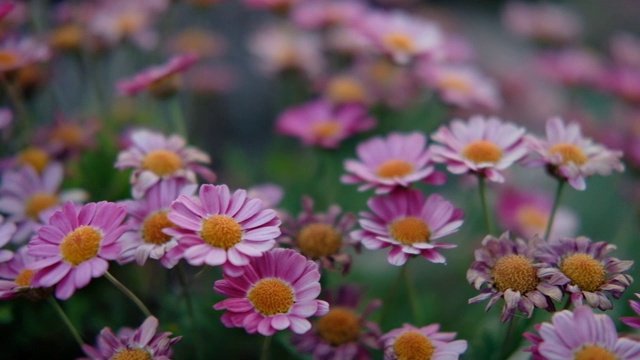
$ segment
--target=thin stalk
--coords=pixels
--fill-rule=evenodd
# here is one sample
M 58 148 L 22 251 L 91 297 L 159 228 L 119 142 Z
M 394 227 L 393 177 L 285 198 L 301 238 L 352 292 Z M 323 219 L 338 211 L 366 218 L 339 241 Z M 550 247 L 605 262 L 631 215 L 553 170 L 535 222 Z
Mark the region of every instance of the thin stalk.
M 179 135 L 184 138 L 186 138 L 187 134 L 186 122 L 179 99 L 178 94 L 174 94 L 170 99 L 166 100 L 171 119 L 170 119 L 172 126 L 172 130 Z
M 271 341 L 273 336 L 266 336 L 263 342 L 262 350 L 260 358 L 262 360 L 268 360 L 269 358 L 269 352 Z
M 120 282 L 107 271 L 104 276 L 117 288 L 132 301 L 133 301 L 140 310 L 148 317 L 152 315 L 148 308 L 144 304 L 136 295 L 123 284 Z
M 81 347 L 83 346 L 84 342 L 81 337 L 79 333 L 70 320 L 64 311 L 58 303 L 53 297 L 49 297 L 48 300 L 51 304 L 59 316 L 63 321 L 71 333 L 74 339 L 79 345 Z
M 544 238 L 546 240 L 548 240 L 553 224 L 557 210 L 559 206 L 561 196 L 564 185 L 567 181 L 560 180 L 557 187 L 554 200 L 553 206 L 548 220 Z
M 380 314 L 380 326 L 384 326 L 386 318 L 388 315 L 389 309 L 393 308 L 393 305 L 397 291 L 398 286 L 403 276 L 403 271 L 401 270 L 398 274 L 397 278 L 394 282 L 384 301 Z
M 23 98 L 19 90 L 9 81 L 4 74 L 0 74 L 0 80 L 12 104 L 15 111 L 18 122 L 22 124 L 22 128 L 19 136 L 21 141 L 25 143 L 28 142 L 32 126 L 31 119 L 28 112 Z
M 516 329 L 516 323 L 518 318 L 514 315 L 509 321 L 508 327 L 505 335 L 505 339 L 502 347 L 500 359 L 507 359 L 512 352 L 514 333 Z
M 195 333 L 195 340 L 197 340 L 194 345 L 195 349 L 196 357 L 202 360 L 203 356 L 200 346 L 203 342 L 201 338 L 201 332 L 198 331 L 197 326 L 197 322 L 192 298 L 189 292 L 189 286 L 182 263 L 178 263 L 177 270 L 178 279 L 182 289 L 182 293 L 189 315 L 189 320 L 190 324 L 191 332 Z
M 412 310 L 414 321 L 411 323 L 418 324 L 422 324 L 424 319 L 422 309 L 420 306 L 416 293 L 411 280 L 408 268 L 409 262 L 408 260 L 403 266 L 401 272 L 406 284 L 408 297 Z
M 494 231 L 488 208 L 486 196 L 486 190 L 485 177 L 481 175 L 478 175 L 479 189 L 481 204 L 483 211 L 484 215 L 484 219 L 487 230 L 489 234 L 494 234 Z

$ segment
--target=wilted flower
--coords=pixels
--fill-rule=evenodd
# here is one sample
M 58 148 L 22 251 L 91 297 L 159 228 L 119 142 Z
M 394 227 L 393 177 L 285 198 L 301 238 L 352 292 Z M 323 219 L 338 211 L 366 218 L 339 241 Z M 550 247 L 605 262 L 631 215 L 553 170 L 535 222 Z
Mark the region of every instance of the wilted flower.
M 199 60 L 199 56 L 195 54 L 181 54 L 173 57 L 165 64 L 158 66 L 151 67 L 145 70 L 129 79 L 119 81 L 117 85 L 118 92 L 123 95 L 134 95 L 145 90 L 154 96 L 160 98 L 165 98 L 175 94 L 179 89 L 181 84 L 179 75 L 189 69 L 195 63 Z
M 382 336 L 379 341 L 384 348 L 384 360 L 391 360 L 416 359 L 447 359 L 456 360 L 467 350 L 467 341 L 463 340 L 454 340 L 457 333 L 451 332 L 439 332 L 440 324 L 433 324 L 420 328 L 414 326 L 409 324 L 405 324 L 400 328 L 392 330 Z

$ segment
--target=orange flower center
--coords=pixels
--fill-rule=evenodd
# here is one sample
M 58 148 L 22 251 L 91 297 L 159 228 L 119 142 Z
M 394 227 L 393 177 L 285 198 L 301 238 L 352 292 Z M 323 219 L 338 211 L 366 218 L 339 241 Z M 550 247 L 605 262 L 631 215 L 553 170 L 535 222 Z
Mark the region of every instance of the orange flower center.
M 379 166 L 377 170 L 377 175 L 381 177 L 386 178 L 402 177 L 412 173 L 414 169 L 413 165 L 403 160 L 392 159 L 386 161 Z
M 38 217 L 41 212 L 59 203 L 57 196 L 49 193 L 43 192 L 37 192 L 32 195 L 27 201 L 25 207 L 25 211 L 26 215 L 35 220 L 39 219 Z
M 327 120 L 320 122 L 314 123 L 311 130 L 314 135 L 319 138 L 330 138 L 338 134 L 341 129 L 341 125 L 337 121 L 331 120 Z
M 544 231 L 546 228 L 548 220 L 548 213 L 544 212 L 537 208 L 532 206 L 521 206 L 516 212 L 516 218 L 518 223 L 528 228 Z
M 411 216 L 394 221 L 390 227 L 390 232 L 394 239 L 406 245 L 411 245 L 415 243 L 426 242 L 430 241 L 431 231 L 428 225 L 421 219 L 417 217 Z
M 131 11 L 123 14 L 117 19 L 117 28 L 121 34 L 126 35 L 130 35 L 138 31 L 143 25 L 143 20 L 141 16 Z
M 174 152 L 170 150 L 155 150 L 148 153 L 142 160 L 142 166 L 143 168 L 152 172 L 159 176 L 169 175 L 184 167 L 183 165 L 182 159 Z
M 504 292 L 508 289 L 519 292 L 523 294 L 527 293 L 536 289 L 540 281 L 537 275 L 537 271 L 530 260 L 521 255 L 510 254 L 499 259 L 494 266 L 492 270 L 493 279 L 496 287 L 500 292 Z
M 384 38 L 383 43 L 388 47 L 394 50 L 398 50 L 408 52 L 414 52 L 415 45 L 413 41 L 410 37 L 403 33 L 391 33 Z
M 31 285 L 31 281 L 34 275 L 35 275 L 35 271 L 33 270 L 27 269 L 23 269 L 18 275 L 14 281 L 18 286 L 23 287 L 27 287 Z
M 153 359 L 150 353 L 143 349 L 123 349 L 117 353 L 112 356 L 109 360 L 151 360 Z
M 98 230 L 91 226 L 84 225 L 77 228 L 65 236 L 60 245 L 60 251 L 63 259 L 74 266 L 96 257 L 100 248 L 100 244 L 103 237 L 101 233 Z
M 606 272 L 601 262 L 586 254 L 578 253 L 566 257 L 561 263 L 560 270 L 576 285 L 582 290 L 592 292 L 596 291 L 605 283 L 606 277 Z
M 277 278 L 266 278 L 257 282 L 249 291 L 247 297 L 249 301 L 253 304 L 254 308 L 262 314 L 268 316 L 287 313 L 293 305 L 295 298 L 293 290 L 288 284 Z
M 5 50 L 0 50 L 0 67 L 9 67 L 14 66 L 19 63 L 19 57 L 13 53 Z
M 489 141 L 485 140 L 480 140 L 469 143 L 463 150 L 462 155 L 466 158 L 476 163 L 497 163 L 501 159 L 503 154 L 501 149 L 495 144 Z
M 67 24 L 69 25 L 64 25 L 54 30 L 52 35 L 51 42 L 52 47 L 64 50 L 71 50 L 78 49 L 82 43 L 83 33 L 83 29 L 79 25 L 75 24 Z
M 394 342 L 393 349 L 398 359 L 407 360 L 430 360 L 435 351 L 435 347 L 428 337 L 416 331 L 407 331 L 398 336 Z
M 240 224 L 230 217 L 223 215 L 214 215 L 202 221 L 202 225 L 201 236 L 209 245 L 220 248 L 225 250 L 229 249 L 242 240 L 243 231 Z
M 26 149 L 19 153 L 18 158 L 18 163 L 22 165 L 29 165 L 33 167 L 38 173 L 42 173 L 45 168 L 48 164 L 50 160 L 49 155 L 43 150 L 35 147 L 31 147 Z
M 471 93 L 472 87 L 468 80 L 464 77 L 460 75 L 454 74 L 446 74 L 440 79 L 439 84 L 441 88 L 449 90 L 455 91 L 466 94 Z
M 171 239 L 171 236 L 162 232 L 163 229 L 171 227 L 177 227 L 167 218 L 167 211 L 159 211 L 148 216 L 144 221 L 142 225 L 142 238 L 145 242 L 158 245 L 164 244 Z
M 609 350 L 599 346 L 593 345 L 587 345 L 574 354 L 574 360 L 616 360 L 619 358 Z
M 574 163 L 579 166 L 583 165 L 588 161 L 588 157 L 581 148 L 575 145 L 567 143 L 562 143 L 552 146 L 549 150 L 549 154 L 560 154 L 562 157 L 562 164 Z
M 163 77 L 158 79 L 150 84 L 148 88 L 149 93 L 154 96 L 158 98 L 166 98 L 176 93 L 180 89 L 181 85 L 181 78 L 178 73 L 174 73 Z
M 397 67 L 392 63 L 384 60 L 380 60 L 373 64 L 369 70 L 369 76 L 378 83 L 385 84 L 389 82 L 396 75 L 397 71 Z
M 313 223 L 306 226 L 298 233 L 296 241 L 301 253 L 306 256 L 315 259 L 336 254 L 340 249 L 342 245 L 342 239 L 341 234 L 336 231 L 333 227 L 327 224 L 319 223 Z
M 331 80 L 327 88 L 327 96 L 333 101 L 337 103 L 360 102 L 365 102 L 367 99 L 367 92 L 360 82 L 353 78 L 346 76 L 338 76 Z
M 60 125 L 53 131 L 51 136 L 52 140 L 63 144 L 69 147 L 77 147 L 83 145 L 83 131 L 80 125 L 76 124 L 67 123 Z
M 352 310 L 341 307 L 333 307 L 328 313 L 320 318 L 316 324 L 317 330 L 320 337 L 334 346 L 338 346 L 347 343 L 352 342 L 357 340 L 360 334 L 361 328 L 359 318 Z

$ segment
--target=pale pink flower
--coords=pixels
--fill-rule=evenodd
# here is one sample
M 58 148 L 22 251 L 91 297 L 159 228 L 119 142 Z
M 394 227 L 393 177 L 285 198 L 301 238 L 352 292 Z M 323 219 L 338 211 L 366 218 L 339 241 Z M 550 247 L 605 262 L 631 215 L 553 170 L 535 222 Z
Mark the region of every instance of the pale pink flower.
M 396 190 L 390 194 L 379 196 L 369 199 L 367 203 L 371 213 L 365 212 L 360 213 L 359 225 L 363 229 L 352 232 L 351 236 L 362 243 L 367 249 L 374 250 L 391 247 L 387 259 L 390 264 L 398 266 L 405 264 L 408 259 L 419 255 L 434 263 L 443 263 L 447 260 L 438 250 L 458 247 L 454 244 L 439 242 L 434 240 L 450 235 L 458 231 L 463 222 L 463 212 L 455 207 L 441 196 L 434 193 L 425 199 L 423 193 L 417 190 Z
M 356 1 L 326 0 L 320 1 L 304 1 L 299 5 L 293 8 L 291 15 L 294 24 L 302 28 L 307 29 L 314 30 L 342 24 L 347 24 L 356 20 L 365 12 L 366 8 L 363 3 Z
M 521 1 L 507 2 L 503 12 L 503 21 L 508 29 L 515 34 L 519 36 L 539 41 L 543 43 L 562 44 L 573 42 L 577 40 L 580 36 L 582 31 L 582 21 L 574 12 L 563 6 L 549 3 L 529 4 Z
M 537 55 L 534 65 L 540 74 L 547 78 L 566 86 L 592 86 L 597 84 L 603 75 L 604 71 L 604 66 L 600 58 L 594 53 L 587 50 L 576 48 L 568 48 L 563 50 L 543 52 Z
M 151 67 L 137 74 L 129 79 L 119 80 L 117 84 L 118 93 L 122 95 L 135 95 L 143 91 L 147 91 L 156 97 L 163 98 L 174 94 L 180 87 L 180 80 L 179 75 L 187 70 L 199 60 L 199 56 L 195 54 L 181 54 L 173 57 L 165 64 Z
M 51 289 L 35 287 L 32 282 L 34 276 L 36 272 L 28 267 L 38 259 L 27 254 L 28 246 L 23 246 L 16 251 L 12 259 L 4 264 L 0 264 L 0 300 L 8 300 L 23 296 L 31 300 L 37 300 L 51 295 Z
M 257 198 L 262 200 L 264 208 L 274 208 L 278 206 L 282 200 L 284 196 L 284 191 L 282 187 L 274 183 L 261 183 L 263 184 L 254 185 L 247 189 L 247 196 L 250 198 Z
M 409 134 L 391 133 L 386 138 L 376 137 L 359 144 L 356 149 L 359 160 L 348 159 L 343 163 L 347 174 L 341 177 L 341 181 L 346 184 L 361 184 L 357 190 L 364 191 L 370 189 L 375 189 L 376 194 L 388 193 L 398 187 L 408 187 L 414 182 L 422 181 L 432 184 L 441 184 L 445 182 L 444 174 L 436 171 L 431 157 L 431 153 L 426 149 L 427 139 L 422 133 L 414 132 Z
M 623 33 L 618 33 L 613 36 L 610 41 L 610 50 L 611 56 L 616 63 L 618 65 L 622 67 L 628 67 L 640 69 L 640 38 L 630 33 L 625 32 Z
M 640 104 L 640 69 L 619 67 L 608 70 L 602 75 L 601 84 L 600 84 L 604 90 L 612 93 L 627 102 L 633 105 Z
M 10 221 L 5 221 L 4 216 L 0 215 L 0 271 L 3 263 L 10 261 L 13 257 L 13 251 L 6 249 L 2 248 L 9 243 L 13 236 L 16 231 L 16 224 Z M 0 272 L 0 277 L 2 277 L 1 270 Z
M 379 341 L 384 349 L 384 359 L 389 360 L 416 359 L 420 358 L 444 360 L 457 360 L 467 349 L 467 340 L 455 340 L 456 332 L 439 332 L 440 324 L 433 324 L 419 328 L 406 323 L 400 328 L 394 329 L 381 336 Z
M 32 38 L 25 37 L 21 39 L 13 39 L 11 38 L 0 42 L 0 56 L 2 56 L 2 60 L 0 63 L 0 74 L 16 70 L 35 63 L 45 62 L 49 60 L 51 56 L 51 51 L 47 46 Z
M 290 329 L 295 333 L 302 334 L 308 331 L 312 326 L 307 317 L 325 315 L 329 310 L 329 303 L 316 299 L 321 292 L 320 277 L 317 264 L 291 249 L 274 249 L 265 253 L 260 257 L 253 257 L 247 265 L 247 270 L 239 277 L 231 277 L 224 273 L 224 280 L 216 280 L 214 287 L 215 291 L 228 298 L 215 304 L 214 310 L 227 310 L 220 319 L 226 327 L 244 327 L 249 334 L 259 333 L 265 336 L 270 336 L 281 330 Z
M 621 321 L 625 324 L 631 327 L 638 329 L 640 329 L 640 318 L 636 317 L 621 317 L 620 320 Z M 633 300 L 629 300 L 629 304 L 633 311 L 638 315 L 640 315 L 640 302 Z M 640 298 L 640 294 L 636 293 L 634 294 L 636 298 Z

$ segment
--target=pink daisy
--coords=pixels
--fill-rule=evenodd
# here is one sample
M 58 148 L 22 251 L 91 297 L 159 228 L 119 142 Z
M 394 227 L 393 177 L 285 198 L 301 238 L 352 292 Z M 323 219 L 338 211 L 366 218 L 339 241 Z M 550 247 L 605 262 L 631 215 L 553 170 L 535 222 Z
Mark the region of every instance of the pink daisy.
M 79 359 L 86 360 L 130 359 L 167 360 L 171 359 L 173 354 L 172 347 L 183 338 L 180 336 L 171 338 L 172 332 L 167 332 L 157 333 L 158 323 L 158 319 L 150 315 L 142 324 L 138 329 L 123 328 L 116 334 L 108 327 L 103 328 L 96 341 L 98 347 L 94 347 L 86 344 L 81 347 L 88 357 Z
M 593 86 L 599 81 L 603 74 L 604 68 L 602 61 L 598 58 L 596 54 L 582 49 L 573 49 L 569 48 L 558 51 L 548 51 L 537 55 L 535 65 L 539 73 L 551 80 L 566 86 Z
M 177 240 L 163 232 L 163 228 L 176 227 L 168 218 L 171 203 L 181 195 L 190 196 L 194 194 L 197 188 L 197 184 L 190 184 L 183 178 L 173 178 L 166 180 L 162 180 L 150 188 L 143 199 L 136 201 L 132 200 L 123 202 L 127 207 L 133 229 L 124 234 L 122 239 L 123 251 L 118 260 L 122 263 L 126 263 L 134 259 L 142 267 L 148 258 L 159 260 L 166 268 L 172 268 L 177 263 L 177 259 L 172 259 L 165 255 L 178 244 Z
M 432 135 L 432 139 L 442 144 L 439 145 L 431 145 L 430 150 L 433 154 L 434 161 L 446 164 L 449 171 L 455 174 L 462 174 L 471 172 L 495 182 L 504 182 L 502 171 L 527 155 L 528 150 L 524 140 L 525 129 L 510 123 L 505 123 L 494 117 L 487 118 L 478 115 L 471 117 L 466 124 L 461 120 L 453 120 L 449 127 L 443 126 L 438 129 L 436 133 Z
M 323 1 L 304 1 L 299 5 L 293 8 L 291 18 L 296 25 L 304 29 L 315 30 L 341 24 L 349 23 L 355 20 L 365 12 L 366 8 L 361 2 L 355 1 L 346 1 L 327 0 Z
M 4 246 L 7 245 L 14 235 L 16 231 L 16 224 L 10 221 L 5 221 L 4 217 L 0 214 L 0 267 L 4 263 L 12 259 L 13 255 L 12 251 L 7 249 L 3 249 Z
M 384 348 L 384 360 L 391 360 L 411 359 L 456 360 L 467 350 L 467 340 L 455 340 L 456 332 L 438 332 L 440 328 L 440 324 L 433 324 L 420 328 L 414 326 L 409 324 L 405 324 L 400 328 L 392 330 L 380 337 L 379 342 Z
M 0 74 L 2 74 L 15 71 L 35 63 L 45 62 L 49 60 L 51 56 L 50 49 L 45 45 L 32 38 L 24 38 L 22 39 L 8 39 L 0 42 L 0 56 L 2 57 L 2 61 L 0 61 Z
M 195 54 L 181 54 L 173 57 L 164 65 L 151 67 L 136 75 L 129 79 L 118 81 L 117 86 L 118 92 L 122 95 L 126 95 L 130 96 L 146 90 L 153 95 L 159 98 L 164 98 L 173 95 L 180 87 L 180 80 L 179 75 L 187 70 L 199 60 L 199 56 Z
M 30 300 L 38 300 L 43 299 L 51 295 L 53 289 L 35 287 L 32 281 L 36 271 L 29 269 L 30 265 L 38 259 L 27 254 L 28 246 L 23 246 L 16 251 L 14 257 L 9 261 L 0 265 L 0 300 L 8 300 L 23 296 Z
M 211 182 L 215 181 L 216 175 L 208 168 L 197 163 L 210 163 L 210 158 L 207 154 L 196 148 L 187 146 L 184 139 L 180 136 L 174 135 L 167 137 L 160 133 L 144 129 L 133 132 L 130 136 L 132 144 L 128 149 L 119 153 L 115 166 L 119 169 L 134 168 L 130 180 L 133 185 L 132 190 L 133 198 L 140 199 L 148 189 L 162 179 L 166 179 L 174 177 L 183 177 L 193 183 L 197 183 L 196 174 Z
M 28 255 L 41 258 L 29 266 L 31 270 L 37 271 L 33 279 L 33 284 L 42 287 L 56 286 L 55 296 L 63 300 L 70 298 L 77 289 L 84 287 L 93 279 L 101 276 L 108 270 L 108 260 L 114 260 L 120 255 L 121 245 L 118 241 L 124 232 L 128 230 L 129 224 L 123 222 L 126 216 L 126 206 L 103 201 L 102 202 L 86 204 L 79 209 L 71 202 L 65 203 L 61 210 L 54 213 L 49 220 L 49 224 L 41 227 L 29 244 Z
M 376 137 L 358 145 L 356 149 L 359 160 L 348 159 L 343 163 L 348 174 L 341 176 L 341 182 L 348 184 L 361 184 L 357 190 L 364 191 L 374 188 L 376 194 L 383 194 L 388 193 L 398 187 L 408 187 L 412 182 L 423 181 L 433 184 L 443 184 L 445 180 L 443 173 L 435 171 L 430 153 L 426 148 L 427 139 L 422 133 L 414 132 L 409 134 L 391 133 L 386 138 Z
M 557 116 L 548 120 L 546 124 L 546 139 L 541 139 L 531 136 L 527 137 L 527 141 L 530 147 L 539 157 L 526 161 L 531 166 L 546 166 L 550 173 L 558 179 L 567 181 L 574 188 L 578 190 L 586 189 L 586 178 L 595 174 L 608 175 L 613 171 L 624 172 L 624 166 L 621 161 L 622 152 L 610 150 L 588 138 L 583 137 L 579 125 L 575 123 L 565 125 L 562 119 Z
M 640 343 L 627 337 L 620 337 L 612 319 L 605 314 L 595 314 L 592 309 L 586 306 L 579 306 L 574 311 L 564 310 L 554 314 L 550 323 L 545 322 L 537 327 L 538 334 L 528 333 L 524 335 L 535 344 L 525 351 L 533 352 L 533 359 L 539 359 L 569 360 L 578 359 L 621 360 L 632 360 L 640 358 Z
M 2 19 L 14 9 L 16 5 L 16 2 L 12 1 L 4 1 L 4 2 L 0 4 L 0 20 Z
M 575 12 L 568 8 L 560 5 L 549 3 L 528 3 L 521 1 L 513 1 L 506 4 L 503 13 L 503 20 L 507 28 L 516 35 L 538 41 L 542 43 L 559 44 L 560 45 L 576 41 L 580 37 L 582 30 L 582 22 Z
M 206 264 L 212 266 L 222 265 L 225 275 L 240 275 L 253 257 L 258 257 L 275 245 L 275 240 L 280 234 L 280 221 L 273 209 L 265 209 L 261 200 L 247 197 L 246 191 L 241 189 L 231 193 L 226 185 L 215 186 L 210 184 L 205 184 L 200 187 L 198 200 L 182 194 L 172 203 L 168 218 L 177 228 L 166 228 L 163 232 L 177 238 L 179 245 L 171 250 L 168 256 L 172 258 L 185 258 L 189 264 L 199 266 Z
M 240 277 L 231 277 L 225 274 L 223 280 L 216 280 L 214 287 L 215 291 L 230 298 L 214 304 L 214 310 L 227 310 L 220 319 L 226 327 L 244 327 L 249 334 L 259 333 L 266 336 L 272 335 L 278 331 L 290 328 L 294 333 L 303 334 L 312 327 L 307 317 L 325 315 L 330 308 L 327 302 L 316 299 L 321 290 L 319 281 L 320 277 L 317 264 L 294 251 L 289 249 L 275 249 L 265 253 L 260 257 L 251 258 L 246 270 Z
M 286 135 L 297 137 L 306 145 L 328 148 L 337 148 L 342 141 L 355 134 L 372 129 L 376 124 L 376 120 L 368 116 L 366 108 L 360 105 L 352 104 L 340 106 L 335 106 L 324 100 L 316 100 L 305 104 L 296 106 L 284 111 L 279 117 L 276 123 L 277 132 Z
M 373 250 L 392 247 L 386 259 L 392 264 L 398 266 L 402 265 L 411 257 L 419 255 L 434 263 L 443 263 L 447 260 L 439 253 L 439 249 L 447 249 L 454 248 L 458 245 L 432 241 L 456 232 L 463 223 L 463 212 L 439 195 L 433 194 L 426 199 L 419 190 L 399 190 L 387 195 L 379 196 L 369 199 L 367 203 L 372 213 L 362 212 L 359 222 L 362 229 L 350 233 L 353 238 L 360 241 L 368 249 Z
M 640 318 L 636 317 L 621 317 L 620 320 L 625 324 L 631 327 L 638 329 L 640 329 Z M 629 304 L 630 306 L 637 315 L 640 315 L 640 302 L 633 300 L 629 300 Z M 636 293 L 634 295 L 638 298 L 640 298 L 640 294 Z

